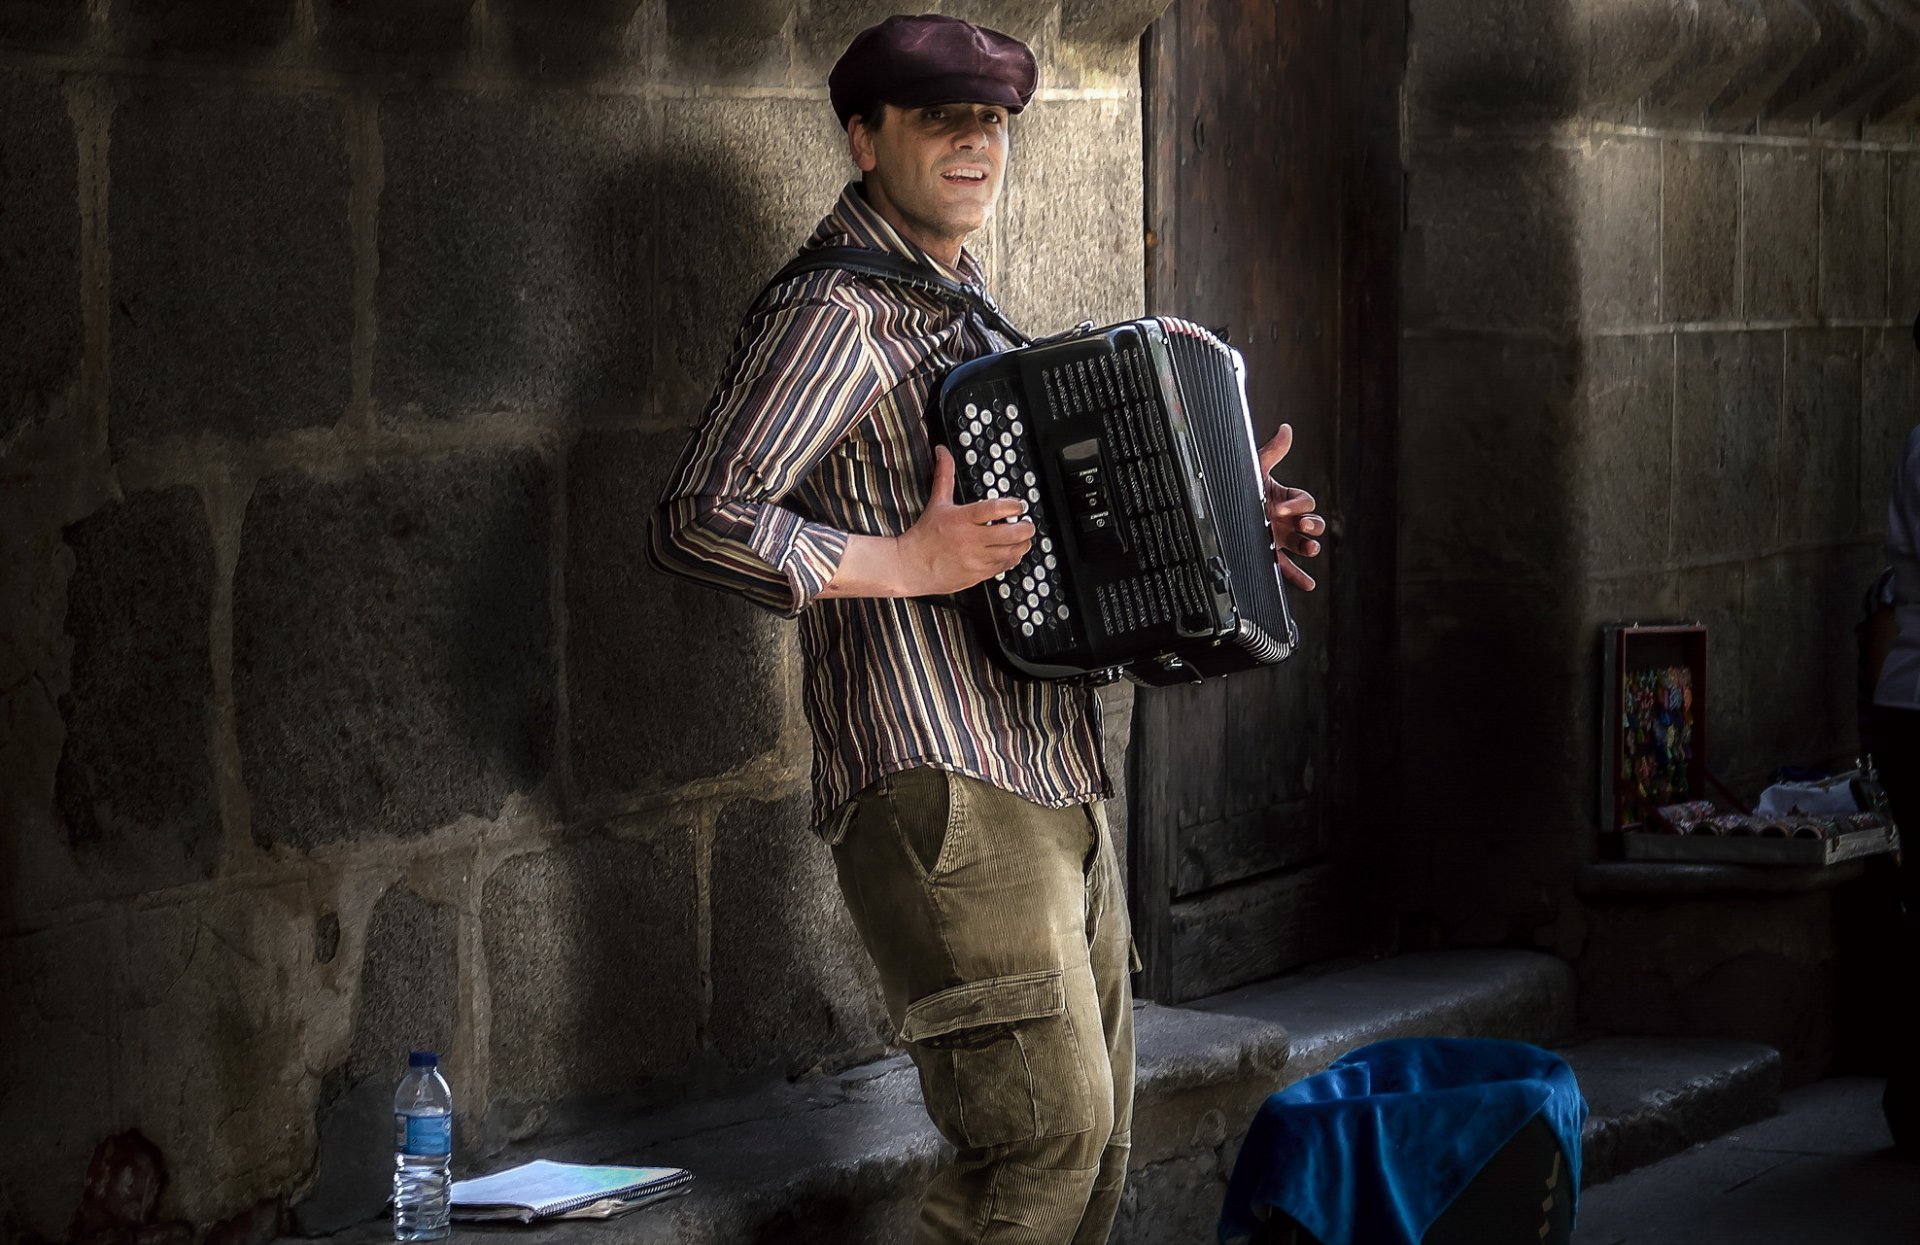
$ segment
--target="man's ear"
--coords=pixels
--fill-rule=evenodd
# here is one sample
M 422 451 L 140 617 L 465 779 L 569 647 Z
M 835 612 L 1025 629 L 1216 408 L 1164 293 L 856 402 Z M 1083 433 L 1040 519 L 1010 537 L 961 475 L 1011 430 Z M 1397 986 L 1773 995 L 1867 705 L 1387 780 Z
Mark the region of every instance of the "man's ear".
M 867 129 L 863 117 L 857 114 L 849 119 L 847 129 L 850 156 L 858 169 L 864 174 L 872 172 L 877 166 L 871 132 Z

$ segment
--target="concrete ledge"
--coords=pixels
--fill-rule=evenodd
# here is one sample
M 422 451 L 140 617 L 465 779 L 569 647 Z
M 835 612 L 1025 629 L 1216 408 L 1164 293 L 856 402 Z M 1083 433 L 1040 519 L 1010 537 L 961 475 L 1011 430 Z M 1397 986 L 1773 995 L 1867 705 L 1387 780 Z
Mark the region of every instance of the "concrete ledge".
M 1287 1028 L 1270 1020 L 1143 1004 L 1136 1009 L 1137 1079 L 1129 1186 L 1111 1241 L 1116 1245 L 1163 1245 L 1167 1242 L 1211 1240 L 1227 1179 L 1245 1132 L 1264 1100 L 1285 1082 L 1291 1044 Z
M 495 1171 L 535 1157 L 581 1162 L 683 1166 L 696 1174 L 689 1194 L 593 1227 L 602 1245 L 737 1245 L 748 1242 L 836 1245 L 910 1237 L 921 1193 L 951 1151 L 924 1117 L 914 1070 L 902 1054 L 830 1076 L 612 1122 L 562 1137 L 519 1143 L 481 1165 Z M 1273 1023 L 1236 1016 L 1195 1013 L 1143 1003 L 1136 1006 L 1137 1064 L 1134 1181 L 1115 1241 L 1205 1239 L 1217 1214 L 1225 1173 L 1258 1104 L 1277 1087 L 1289 1048 L 1286 1031 Z M 571 1222 L 510 1230 L 533 1245 L 567 1236 L 576 1242 L 583 1225 Z M 390 1239 L 390 1226 L 381 1220 L 333 1236 L 340 1245 L 368 1245 Z M 1170 1222 L 1178 1235 L 1161 1234 Z
M 1584 870 L 1582 902 L 1584 932 L 1576 960 L 1580 1025 L 1584 1032 L 1735 1040 L 1761 1044 L 1780 1052 L 1782 1083 L 1796 1086 L 1828 1075 L 1840 1061 L 1852 1015 L 1868 1004 L 1859 967 L 1875 962 L 1874 916 L 1860 889 L 1871 881 L 1861 860 L 1829 868 L 1801 869 L 1690 865 L 1612 865 Z
M 1138 1069 L 1132 1177 L 1113 1240 L 1118 1245 L 1210 1240 L 1225 1182 L 1248 1124 L 1267 1095 L 1366 1042 L 1393 1036 L 1487 1036 L 1551 1044 L 1572 1028 L 1572 972 L 1553 956 L 1511 951 L 1460 951 L 1403 956 L 1302 980 L 1281 979 L 1223 994 L 1192 1008 L 1136 1007 Z M 552 1224 L 530 1228 L 462 1228 L 462 1235 L 506 1231 L 530 1245 L 559 1245 L 591 1230 L 601 1245 L 845 1244 L 910 1238 L 920 1195 L 951 1151 L 923 1116 L 914 1069 L 900 1055 L 827 1076 L 571 1131 L 562 1137 L 520 1143 L 482 1165 L 493 1171 L 536 1156 L 572 1161 L 685 1166 L 696 1174 L 690 1194 L 602 1224 Z M 1771 1047 L 1728 1041 L 1604 1037 L 1565 1049 L 1591 1109 L 1584 1140 L 1584 1185 L 1597 1184 L 1776 1110 L 1780 1059 Z M 378 1220 L 335 1235 L 338 1245 L 373 1245 L 390 1239 L 390 1225 Z
M 1585 897 L 1651 897 L 1675 895 L 1694 897 L 1715 894 L 1759 895 L 1803 892 L 1834 886 L 1862 876 L 1867 864 L 1863 858 L 1828 866 L 1760 866 L 1702 863 L 1601 862 L 1581 868 L 1576 878 L 1576 892 Z
M 1181 1092 L 1249 1079 L 1277 1083 L 1290 1063 L 1290 1031 L 1277 1021 L 1141 1003 L 1136 1008 L 1137 1104 L 1175 1097 Z
M 1282 1083 L 1287 1084 L 1322 1070 L 1347 1051 L 1380 1039 L 1415 1036 L 1495 1037 L 1550 1045 L 1571 1035 L 1575 1026 L 1575 977 L 1567 962 L 1544 953 L 1504 950 L 1466 950 L 1408 954 L 1305 980 L 1283 978 L 1230 991 L 1187 1004 L 1195 1010 L 1238 1015 L 1284 1025 L 1292 1040 Z

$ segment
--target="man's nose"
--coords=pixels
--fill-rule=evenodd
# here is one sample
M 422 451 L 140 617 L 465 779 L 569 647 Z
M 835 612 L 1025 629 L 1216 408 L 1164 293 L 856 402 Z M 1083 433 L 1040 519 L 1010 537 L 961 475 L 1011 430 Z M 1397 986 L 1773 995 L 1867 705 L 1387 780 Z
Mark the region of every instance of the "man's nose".
M 960 124 L 956 131 L 955 138 L 955 146 L 969 150 L 979 150 L 987 145 L 986 127 L 977 119 L 971 119 Z

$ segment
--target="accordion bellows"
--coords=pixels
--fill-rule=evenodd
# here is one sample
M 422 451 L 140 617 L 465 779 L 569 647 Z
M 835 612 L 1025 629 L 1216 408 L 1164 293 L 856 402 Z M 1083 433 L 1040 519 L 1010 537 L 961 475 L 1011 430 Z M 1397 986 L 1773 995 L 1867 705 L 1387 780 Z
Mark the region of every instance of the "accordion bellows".
M 1152 685 L 1190 682 L 1285 661 L 1299 640 L 1275 559 L 1239 352 L 1201 326 L 1170 318 L 1143 318 L 982 357 L 953 369 L 938 400 L 940 432 L 956 459 L 956 499 L 964 503 L 1008 495 L 1025 499 L 1036 528 L 1035 545 L 1020 565 L 973 590 L 973 604 L 996 658 L 1023 676 L 1094 682 L 1121 676 Z

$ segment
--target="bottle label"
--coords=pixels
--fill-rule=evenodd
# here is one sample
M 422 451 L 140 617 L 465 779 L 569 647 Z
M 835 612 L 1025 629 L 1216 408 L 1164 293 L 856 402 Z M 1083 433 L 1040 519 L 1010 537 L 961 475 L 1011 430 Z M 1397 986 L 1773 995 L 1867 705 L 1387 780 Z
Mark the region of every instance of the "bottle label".
M 426 1116 L 395 1115 L 395 1148 L 405 1154 L 416 1156 L 437 1157 L 451 1154 L 452 1121 L 450 1115 Z

